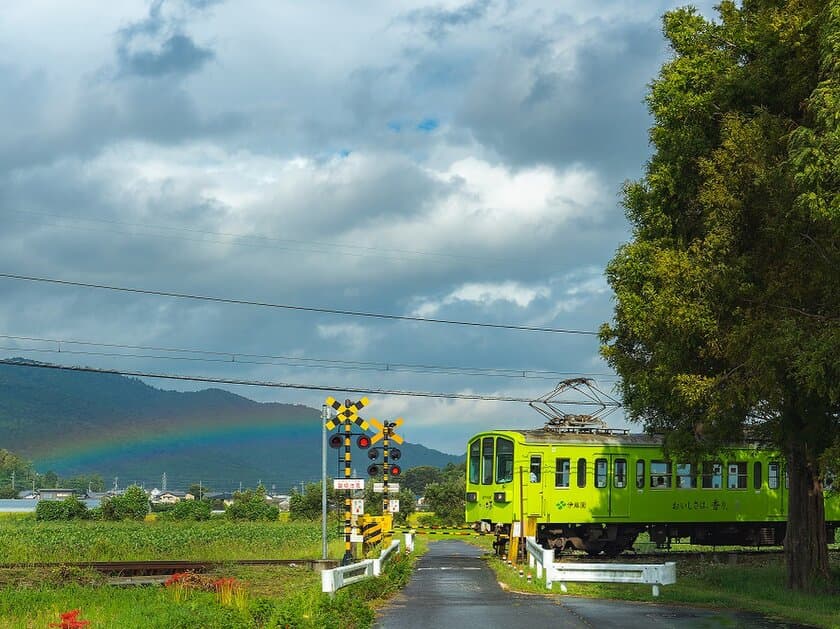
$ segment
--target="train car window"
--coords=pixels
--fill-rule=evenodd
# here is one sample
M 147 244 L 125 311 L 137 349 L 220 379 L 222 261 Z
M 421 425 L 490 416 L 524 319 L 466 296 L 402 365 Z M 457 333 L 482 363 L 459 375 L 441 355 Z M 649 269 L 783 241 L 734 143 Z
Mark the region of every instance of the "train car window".
M 729 462 L 727 466 L 727 489 L 746 489 L 747 485 L 747 462 Z
M 587 462 L 585 458 L 579 458 L 577 462 L 577 484 L 578 488 L 585 488 L 587 481 Z
M 603 488 L 607 486 L 607 475 L 608 467 L 606 459 L 596 459 L 595 464 L 595 488 Z
M 676 466 L 677 488 L 686 489 L 697 488 L 697 476 L 691 463 L 678 463 Z
M 702 480 L 702 488 L 707 489 L 721 489 L 723 476 L 722 471 L 722 463 L 718 462 L 708 461 L 703 463 Z
M 754 462 L 753 479 L 753 485 L 755 490 L 760 490 L 762 486 L 762 466 L 760 461 Z
M 636 465 L 636 487 L 643 490 L 645 481 L 645 460 L 637 460 Z
M 560 488 L 568 488 L 570 484 L 570 459 L 566 458 L 556 458 L 555 487 Z
M 779 489 L 779 462 L 770 462 L 768 465 L 768 489 Z
M 487 485 L 492 484 L 493 474 L 493 437 L 485 437 L 482 441 L 482 484 Z
M 539 483 L 541 480 L 541 456 L 531 456 L 530 463 L 530 481 L 533 483 Z
M 614 488 L 622 488 L 626 487 L 627 467 L 626 459 L 616 459 L 614 462 Z
M 500 484 L 512 482 L 513 478 L 513 442 L 509 439 L 498 437 L 496 445 L 496 482 Z
M 470 446 L 469 471 L 469 482 L 472 484 L 478 484 L 480 481 L 480 464 L 481 460 L 480 455 L 480 440 L 476 439 Z
M 672 466 L 671 462 L 661 461 L 650 461 L 650 487 L 656 489 L 669 489 L 672 485 Z

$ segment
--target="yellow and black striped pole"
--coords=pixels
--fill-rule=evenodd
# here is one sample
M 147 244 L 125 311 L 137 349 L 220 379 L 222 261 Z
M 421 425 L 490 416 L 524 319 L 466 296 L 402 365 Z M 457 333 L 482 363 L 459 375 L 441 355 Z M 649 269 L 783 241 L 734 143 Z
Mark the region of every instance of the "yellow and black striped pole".
M 345 552 L 342 561 L 342 565 L 346 565 L 352 562 L 351 537 L 351 506 L 352 490 L 348 488 L 345 499 L 345 520 L 344 524 L 345 544 Z M 345 480 L 350 479 L 352 471 L 351 460 L 351 430 L 353 422 L 349 416 L 344 420 L 344 429 L 345 433 L 344 442 L 344 474 Z M 352 405 L 349 399 L 345 401 L 345 407 L 349 408 Z
M 389 486 L 388 488 L 390 470 L 389 463 L 389 438 L 391 429 L 388 422 L 384 422 L 383 432 L 383 502 L 382 511 L 383 517 L 389 513 Z

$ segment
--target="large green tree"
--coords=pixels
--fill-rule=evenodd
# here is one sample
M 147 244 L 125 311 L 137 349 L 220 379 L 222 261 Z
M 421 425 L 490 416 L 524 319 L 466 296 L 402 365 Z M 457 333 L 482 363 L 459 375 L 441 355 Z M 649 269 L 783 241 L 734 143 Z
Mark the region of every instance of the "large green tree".
M 633 240 L 620 248 L 606 272 L 616 297 L 614 322 L 602 328 L 603 354 L 621 376 L 621 393 L 630 417 L 643 423 L 648 431 L 665 434 L 668 449 L 701 456 L 734 439 L 757 436 L 770 440 L 785 454 L 790 485 L 786 550 L 788 586 L 808 590 L 829 579 L 822 475 L 840 431 L 840 115 L 840 0 L 745 0 L 740 6 L 727 0 L 718 7 L 719 19 L 710 22 L 688 7 L 665 14 L 664 31 L 673 53 L 650 88 L 648 103 L 655 122 L 649 134 L 654 151 L 642 180 L 625 185 L 623 202 L 633 229 Z

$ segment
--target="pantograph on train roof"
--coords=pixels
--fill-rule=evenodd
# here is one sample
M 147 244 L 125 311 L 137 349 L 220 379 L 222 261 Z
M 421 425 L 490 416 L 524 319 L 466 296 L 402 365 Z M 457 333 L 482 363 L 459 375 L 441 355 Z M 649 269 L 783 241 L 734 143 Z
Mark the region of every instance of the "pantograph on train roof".
M 615 435 L 626 435 L 629 431 L 625 429 L 610 428 L 604 419 L 621 406 L 619 401 L 599 389 L 590 378 L 574 378 L 560 381 L 552 391 L 530 402 L 530 406 L 547 418 L 544 429 L 551 432 L 560 433 Z M 588 407 L 589 413 L 579 413 L 581 406 Z M 566 411 L 569 406 L 579 412 Z

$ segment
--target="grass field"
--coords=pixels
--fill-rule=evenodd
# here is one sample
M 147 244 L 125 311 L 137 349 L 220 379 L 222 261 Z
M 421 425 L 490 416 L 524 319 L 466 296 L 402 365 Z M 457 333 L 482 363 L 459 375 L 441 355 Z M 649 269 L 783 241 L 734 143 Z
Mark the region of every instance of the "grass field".
M 102 576 L 79 569 L 22 567 L 0 571 L 0 627 L 14 629 L 47 626 L 60 620 L 59 613 L 80 609 L 79 618 L 98 628 L 243 628 L 286 627 L 360 629 L 373 625 L 375 607 L 408 581 L 414 557 L 400 558 L 387 568 L 386 575 L 345 588 L 332 598 L 320 592 L 320 574 L 302 568 L 238 566 L 232 564 L 218 570 L 211 578 L 234 578 L 242 585 L 240 606 L 224 605 L 215 592 L 191 590 L 178 597 L 173 589 L 156 586 L 121 588 L 104 585 Z M 178 522 L 91 522 L 39 523 L 30 518 L 3 518 L 0 522 L 0 558 L 5 562 L 29 562 L 166 559 L 317 558 L 321 557 L 320 523 Z M 343 552 L 343 536 L 332 526 L 329 556 L 337 559 Z
M 169 521 L 135 522 L 131 521 L 117 522 L 80 521 L 72 522 L 37 522 L 32 519 L 8 518 L 0 521 L 0 562 L 117 561 L 162 559 L 177 560 L 221 560 L 259 558 L 319 558 L 321 554 L 321 533 L 319 524 L 294 522 L 237 522 L 221 519 L 204 522 L 173 522 Z M 337 527 L 328 528 L 328 538 L 334 544 L 339 538 Z

